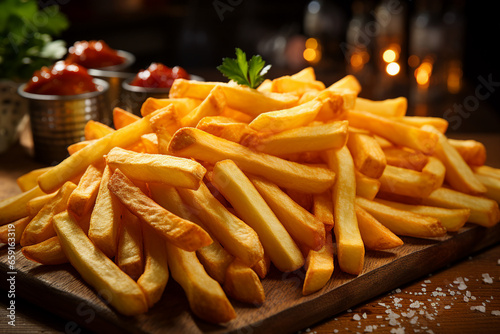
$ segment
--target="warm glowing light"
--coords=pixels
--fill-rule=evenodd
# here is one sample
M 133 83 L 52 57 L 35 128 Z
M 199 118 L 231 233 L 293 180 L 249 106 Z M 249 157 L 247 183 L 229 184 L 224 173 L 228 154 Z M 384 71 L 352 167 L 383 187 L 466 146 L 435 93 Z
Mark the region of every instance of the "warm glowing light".
M 419 86 L 428 86 L 432 72 L 433 66 L 430 60 L 424 60 L 417 68 L 414 73 L 414 75 Z
M 352 67 L 355 68 L 359 68 L 363 66 L 364 65 L 363 56 L 359 53 L 355 53 L 351 55 L 350 62 Z
M 410 67 L 414 67 L 414 68 L 418 66 L 420 62 L 420 61 L 419 57 L 415 55 L 411 55 L 408 59 L 408 64 Z
M 390 62 L 386 67 L 386 71 L 389 75 L 393 76 L 397 75 L 400 71 L 400 67 L 398 63 L 394 62 Z
M 308 38 L 306 41 L 305 46 L 306 48 L 311 49 L 317 49 L 318 47 L 318 41 L 314 38 Z
M 394 62 L 396 60 L 397 56 L 396 52 L 394 50 L 390 49 L 386 50 L 385 50 L 382 56 L 383 60 L 388 63 Z
M 452 94 L 458 94 L 461 88 L 461 81 L 463 73 L 462 70 L 462 66 L 460 61 L 451 61 L 449 65 L 447 80 L 447 87 L 448 91 Z
M 304 50 L 303 55 L 304 59 L 310 62 L 314 61 L 314 60 L 316 57 L 316 50 L 309 48 L 308 48 Z

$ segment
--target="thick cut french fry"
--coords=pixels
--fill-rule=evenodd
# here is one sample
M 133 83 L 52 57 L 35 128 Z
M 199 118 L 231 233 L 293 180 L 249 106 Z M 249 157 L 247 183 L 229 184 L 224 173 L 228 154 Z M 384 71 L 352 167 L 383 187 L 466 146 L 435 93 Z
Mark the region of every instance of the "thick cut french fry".
M 486 197 L 494 200 L 499 203 L 500 203 L 500 178 L 475 173 L 476 178 L 485 186 L 487 190 L 485 194 Z
M 264 279 L 267 275 L 270 269 L 271 261 L 270 257 L 265 253 L 264 254 L 264 258 L 255 264 L 252 268 L 257 274 L 261 279 Z
M 177 110 L 174 105 L 169 105 L 164 108 L 157 111 L 155 116 L 151 117 L 150 121 L 151 127 L 157 136 L 158 142 L 158 152 L 161 154 L 166 154 L 168 146 L 174 132 L 180 128 L 180 119 Z
M 17 178 L 16 181 L 18 185 L 22 192 L 25 192 L 37 186 L 38 186 L 37 180 L 39 176 L 52 168 L 53 167 L 43 167 L 41 168 L 35 169 Z
M 115 258 L 115 262 L 122 271 L 129 275 L 132 279 L 137 280 L 143 272 L 144 268 L 143 239 L 141 223 L 140 220 L 127 209 L 123 207 L 122 212 L 122 216 L 119 233 L 117 250 Z
M 141 141 L 145 149 L 145 153 L 155 154 L 159 154 L 158 141 L 158 137 L 156 133 L 148 133 L 150 134 L 145 134 L 141 136 Z
M 436 145 L 435 156 L 440 159 L 446 168 L 445 180 L 455 189 L 462 192 L 474 195 L 484 194 L 486 191 L 486 187 L 478 180 L 469 166 L 454 147 L 450 145 L 446 136 L 430 125 L 422 126 L 422 130 L 438 135 L 438 144 Z
M 475 174 L 478 175 L 482 175 L 492 177 L 499 179 L 500 179 L 500 169 L 484 165 L 480 165 L 482 166 L 473 166 L 472 168 Z
M 86 140 L 82 141 L 72 144 L 67 147 L 67 150 L 70 156 L 74 154 L 78 151 L 96 142 L 98 140 L 96 139 L 92 140 Z
M 357 275 L 362 272 L 364 263 L 364 256 L 365 250 L 358 226 L 355 210 L 356 186 L 356 182 L 354 162 L 350 153 L 346 146 L 338 150 L 331 150 L 326 152 L 326 159 L 329 167 L 335 171 L 338 176 L 333 188 L 332 195 L 334 210 L 334 231 L 336 239 L 339 265 L 342 271 L 350 274 Z
M 412 150 L 406 148 L 392 147 L 388 147 L 383 149 L 386 159 L 387 164 L 393 166 L 417 171 L 421 171 L 428 162 L 428 156 L 418 151 Z
M 296 190 L 290 189 L 286 189 L 285 191 L 288 196 L 295 202 L 301 206 L 301 207 L 310 212 L 312 211 L 313 205 L 313 194 L 301 192 Z
M 126 274 L 117 267 L 100 249 L 96 247 L 86 235 L 73 217 L 66 211 L 54 216 L 54 227 L 63 250 L 73 267 L 78 271 L 85 281 L 101 294 L 108 296 L 107 300 L 118 312 L 129 316 L 141 314 L 146 312 L 148 308 L 145 296 L 137 284 Z
M 127 126 L 113 132 L 76 152 L 48 171 L 38 177 L 38 181 L 40 188 L 47 193 L 54 191 L 67 181 L 83 173 L 89 165 L 99 160 L 102 160 L 104 155 L 108 153 L 114 146 L 123 147 L 128 147 L 138 142 L 143 134 L 153 132 L 149 121 L 151 117 L 158 113 L 155 112 Z
M 319 194 L 313 194 L 313 207 L 312 211 L 316 218 L 322 222 L 325 226 L 326 231 L 332 230 L 334 225 L 333 207 L 332 196 L 330 190 L 328 190 L 323 193 Z
M 259 277 L 254 270 L 242 262 L 240 259 L 236 258 L 227 268 L 226 277 L 223 288 L 227 295 L 241 302 L 255 305 L 255 306 L 263 304 L 265 300 L 265 292 Z
M 276 185 L 269 181 L 258 177 L 250 176 L 252 183 L 294 240 L 298 243 L 305 245 L 310 248 L 316 250 L 320 249 L 324 245 L 325 239 L 325 233 L 324 224 L 313 215 L 291 199 L 289 196 Z
M 285 94 L 261 92 L 257 90 L 248 87 L 230 83 L 208 82 L 204 82 L 181 79 L 176 79 L 170 89 L 169 97 L 174 98 L 186 97 L 204 100 L 208 96 L 210 92 L 216 85 L 220 85 L 226 97 L 226 104 L 230 107 L 255 117 L 262 113 L 274 110 L 278 110 L 293 107 L 298 101 L 298 97 L 291 94 Z
M 107 166 L 106 166 L 103 173 L 98 193 L 91 216 L 88 235 L 94 244 L 110 258 L 113 258 L 116 254 L 118 242 L 118 237 L 121 215 L 121 206 L 119 201 L 114 194 L 111 193 L 108 188 L 108 184 L 112 174 L 111 169 Z
M 374 134 L 385 138 L 395 144 L 411 148 L 422 152 L 426 154 L 432 154 L 436 146 L 439 137 L 434 133 L 433 133 L 380 116 L 366 112 L 351 110 L 348 114 L 347 120 L 349 121 L 349 125 L 352 126 L 367 130 Z
M 58 236 L 53 237 L 39 243 L 23 247 L 21 250 L 23 254 L 27 259 L 46 265 L 54 265 L 66 263 L 68 262 L 68 259 L 63 251 Z
M 296 73 L 291 75 L 292 78 L 297 80 L 304 81 L 315 81 L 316 79 L 316 77 L 315 72 L 313 67 L 307 67 L 303 69 Z
M 353 91 L 358 95 L 361 91 L 361 86 L 359 82 L 354 75 L 347 75 L 341 79 L 337 81 L 327 88 L 327 89 L 332 90 L 343 90 L 345 89 Z
M 140 117 L 121 108 L 117 107 L 116 106 L 113 110 L 113 120 L 114 128 L 118 130 L 119 129 L 131 124 L 140 119 Z
M 358 196 L 355 203 L 364 209 L 376 219 L 390 230 L 397 235 L 410 236 L 420 238 L 445 236 L 446 230 L 439 220 L 435 218 L 414 213 L 398 209 L 373 201 L 368 200 Z
M 315 91 L 306 91 L 301 97 L 298 103 L 298 105 L 308 102 L 316 98 L 322 99 L 330 98 L 331 102 L 328 104 L 324 104 L 317 116 L 315 120 L 326 122 L 343 118 L 346 111 L 350 110 L 354 107 L 357 95 L 354 91 L 350 90 L 339 89 L 339 90 L 327 88 L 319 93 Z
M 230 160 L 219 161 L 214 167 L 212 184 L 226 197 L 240 218 L 256 231 L 267 255 L 278 269 L 284 272 L 293 271 L 301 267 L 304 262 L 301 252 L 285 228 L 259 193 L 252 183 L 234 163 Z
M 0 226 L 0 243 L 8 244 L 13 246 L 15 244 L 19 244 L 21 239 L 22 234 L 24 230 L 30 221 L 32 217 L 28 216 L 19 219 L 13 222 Z
M 102 168 L 99 168 L 92 164 L 86 169 L 86 170 L 77 186 L 68 199 L 68 210 L 78 217 L 80 217 L 87 213 L 93 206 L 98 193 L 103 171 Z
M 57 192 L 53 193 L 39 196 L 34 198 L 29 201 L 26 205 L 28 209 L 28 215 L 32 217 L 34 217 L 42 208 L 45 204 L 57 194 Z
M 197 258 L 195 252 L 188 252 L 176 247 L 168 242 L 167 247 L 168 262 L 172 277 L 175 281 L 181 285 L 186 295 L 192 312 L 197 316 L 202 319 L 212 323 L 225 323 L 235 318 L 236 314 L 219 283 L 209 276 Z
M 317 291 L 324 287 L 330 279 L 334 269 L 332 233 L 329 229 L 325 236 L 325 243 L 322 248 L 316 251 L 310 249 L 307 255 L 305 266 L 306 270 L 306 277 L 305 275 L 302 291 L 302 295 L 308 295 Z
M 22 193 L 4 199 L 0 201 L 0 226 L 14 221 L 21 218 L 28 216 L 29 212 L 27 207 L 27 203 L 32 199 L 46 194 L 41 190 L 39 186 L 36 186 L 31 189 Z
M 195 127 L 198 123 L 203 117 L 220 115 L 226 106 L 226 98 L 223 91 L 221 86 L 215 86 L 209 94 L 198 107 L 193 110 L 188 114 L 183 117 L 180 121 L 181 127 Z
M 325 89 L 325 85 L 320 81 L 312 80 L 314 81 L 307 81 L 298 79 L 291 76 L 283 76 L 273 80 L 271 86 L 271 91 L 278 93 L 290 93 L 299 96 L 303 94 L 307 91 L 314 91 L 318 92 Z
M 475 166 L 482 166 L 486 161 L 487 156 L 486 151 L 484 144 L 474 140 L 461 140 L 448 138 L 448 143 L 455 148 L 465 161 L 468 165 Z
M 197 128 L 211 134 L 224 139 L 238 143 L 244 138 L 249 135 L 256 132 L 247 124 L 242 122 L 238 122 L 230 118 L 222 116 L 213 116 L 211 117 L 205 117 L 198 122 Z
M 188 114 L 197 107 L 199 106 L 203 99 L 181 98 L 173 98 L 161 99 L 150 97 L 141 105 L 141 114 L 143 117 L 148 115 L 154 112 L 159 109 L 162 109 L 170 105 L 173 105 L 177 111 L 180 118 Z
M 315 99 L 306 103 L 287 109 L 281 109 L 260 114 L 248 124 L 251 128 L 257 131 L 268 132 L 274 133 L 292 129 L 306 125 L 310 123 L 315 119 L 323 104 L 328 103 L 329 99 L 323 100 L 319 99 Z
M 310 193 L 320 193 L 325 191 L 331 187 L 335 180 L 335 173 L 331 170 L 319 167 L 312 167 L 284 160 L 267 154 L 254 152 L 250 149 L 238 144 L 214 136 L 198 129 L 190 128 L 182 128 L 176 132 L 169 145 L 169 152 L 176 155 L 193 158 L 214 164 L 218 161 L 228 159 L 232 160 L 245 172 L 250 173 L 270 179 L 278 185 L 288 189 L 293 189 Z
M 210 245 L 202 247 L 196 251 L 199 259 L 210 276 L 221 284 L 223 284 L 227 267 L 232 261 L 234 257 L 227 252 L 212 235 L 213 242 Z M 182 200 L 179 194 L 175 188 L 169 185 L 156 183 L 157 184 L 149 184 L 150 190 L 152 194 L 152 198 L 163 207 L 182 218 L 189 220 L 203 227 L 203 224 L 197 216 L 189 210 Z
M 262 245 L 256 232 L 244 222 L 229 211 L 212 195 L 206 185 L 202 183 L 197 191 L 181 188 L 177 189 L 184 202 L 198 212 L 197 216 L 202 220 L 204 225 L 207 229 L 222 245 L 230 254 L 241 259 L 247 265 L 252 266 L 263 258 L 264 251 Z
M 360 133 L 350 133 L 347 142 L 347 146 L 352 156 L 356 169 L 363 174 L 369 177 L 377 179 L 382 175 L 386 166 L 386 162 L 385 155 L 377 141 L 372 136 Z
M 356 102 L 354 109 L 357 110 L 364 111 L 376 114 L 380 116 L 387 117 L 401 117 L 405 116 L 407 109 L 408 103 L 406 97 L 400 97 L 392 99 L 389 99 L 378 101 L 371 100 L 359 97 L 357 97 Z
M 425 125 L 431 125 L 435 127 L 439 131 L 444 134 L 447 130 L 448 126 L 448 121 L 442 118 L 438 117 L 431 117 L 411 116 L 406 116 L 404 117 L 400 117 L 393 119 L 403 123 L 409 125 L 419 128 Z
M 147 224 L 141 224 L 144 244 L 145 266 L 144 271 L 137 281 L 138 284 L 144 293 L 147 303 L 150 308 L 157 302 L 159 301 L 167 284 L 169 277 L 166 242 L 157 232 Z
M 386 192 L 402 195 L 422 198 L 428 196 L 433 191 L 442 185 L 443 179 L 441 178 L 437 178 L 433 175 L 426 173 L 388 165 L 379 179 L 380 183 L 380 190 Z
M 263 153 L 279 156 L 285 156 L 291 154 L 315 151 L 321 151 L 329 149 L 337 149 L 345 145 L 347 138 L 347 131 L 348 125 L 347 121 L 339 121 L 326 124 L 307 126 L 297 128 L 270 135 L 256 133 L 248 135 L 241 143 Z
M 178 187 L 183 187 L 193 189 L 197 189 L 207 170 L 199 163 L 190 159 L 181 158 L 168 155 L 158 154 L 137 153 L 116 147 L 109 152 L 106 157 L 107 164 L 113 169 L 117 168 L 130 178 L 136 180 L 147 182 L 157 182 L 166 183 Z
M 356 170 L 355 172 L 356 182 L 356 195 L 372 200 L 376 197 L 380 189 L 381 184 L 379 180 L 368 177 Z
M 188 251 L 194 251 L 199 248 L 210 244 L 212 240 L 208 234 L 199 226 L 187 220 L 180 218 L 159 205 L 146 195 L 136 186 L 117 168 L 108 182 L 108 187 L 113 194 L 135 215 L 154 228 L 156 232 L 175 245 Z
M 55 215 L 67 209 L 68 199 L 76 186 L 73 182 L 67 181 L 61 188 L 54 197 L 47 202 L 33 219 L 29 223 L 26 227 L 21 238 L 21 245 L 26 246 L 36 244 L 55 236 L 52 220 Z
M 256 89 L 260 92 L 271 92 L 272 86 L 272 80 L 268 79 L 265 79 Z
M 443 226 L 447 229 L 447 231 L 453 232 L 457 231 L 467 222 L 470 215 L 470 209 L 452 209 L 439 207 L 420 205 L 414 205 L 390 201 L 380 199 L 376 199 L 377 202 L 387 205 L 394 208 L 436 218 L 440 221 Z
M 403 245 L 403 241 L 386 227 L 360 206 L 356 204 L 356 214 L 359 228 L 365 247 L 372 250 L 382 250 L 391 249 Z
M 89 120 L 86 124 L 84 128 L 84 132 L 85 140 L 92 140 L 101 138 L 115 131 L 114 130 L 114 129 L 104 124 L 97 121 L 91 120 Z

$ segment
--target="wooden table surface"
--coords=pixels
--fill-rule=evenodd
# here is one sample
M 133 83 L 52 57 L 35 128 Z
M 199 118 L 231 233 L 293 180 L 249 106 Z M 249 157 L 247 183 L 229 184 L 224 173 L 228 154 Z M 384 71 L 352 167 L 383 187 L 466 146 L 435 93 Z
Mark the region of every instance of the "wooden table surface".
M 303 329 L 301 332 L 322 333 L 500 333 L 500 245 L 493 246 L 440 270 L 359 305 L 340 314 L 333 314 L 322 322 Z M 16 327 L 8 326 L 7 310 L 9 299 L 5 290 L 0 296 L 0 333 L 50 333 L 73 332 L 72 322 L 49 313 L 25 300 L 16 296 Z M 0 156 L 0 199 L 19 193 L 15 179 L 26 172 L 44 166 L 33 161 L 21 147 L 17 146 Z M 489 153 L 487 164 L 500 168 L 500 134 L 452 134 L 454 138 L 475 139 L 484 143 Z M 77 333 L 85 333 L 79 327 Z

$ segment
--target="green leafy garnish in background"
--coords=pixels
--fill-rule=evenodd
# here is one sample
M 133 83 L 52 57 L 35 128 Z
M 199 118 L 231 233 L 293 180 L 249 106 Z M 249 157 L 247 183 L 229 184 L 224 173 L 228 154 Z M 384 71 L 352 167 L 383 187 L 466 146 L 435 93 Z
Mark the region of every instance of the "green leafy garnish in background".
M 232 80 L 241 85 L 245 85 L 255 89 L 264 81 L 264 76 L 268 71 L 272 65 L 265 65 L 265 62 L 260 55 L 254 55 L 247 63 L 246 54 L 240 49 L 236 47 L 236 59 L 228 58 L 224 58 L 222 64 L 216 68 L 226 77 L 231 80 Z

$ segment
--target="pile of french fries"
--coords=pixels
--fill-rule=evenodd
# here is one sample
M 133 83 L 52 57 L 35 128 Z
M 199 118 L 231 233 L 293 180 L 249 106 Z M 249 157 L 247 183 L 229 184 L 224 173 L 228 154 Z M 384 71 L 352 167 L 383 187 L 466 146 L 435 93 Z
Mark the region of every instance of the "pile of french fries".
M 295 74 L 264 81 L 256 90 L 233 83 L 176 80 L 167 99 L 149 99 L 144 103 L 139 117 L 118 108 L 114 109 L 114 129 L 95 121 L 88 121 L 85 130 L 86 140 L 68 147 L 70 156 L 58 165 L 32 171 L 17 180 L 23 193 L 0 202 L 0 242 L 20 244 L 25 258 L 48 265 L 70 262 L 86 282 L 99 292 L 105 291 L 111 305 L 123 315 L 136 315 L 145 312 L 160 300 L 170 275 L 183 287 L 193 315 L 210 322 L 225 323 L 236 317 L 230 298 L 257 306 L 266 301 L 262 282 L 272 265 L 283 272 L 305 269 L 302 293 L 307 295 L 321 290 L 332 277 L 335 254 L 341 271 L 358 276 L 363 270 L 365 251 L 390 249 L 403 245 L 400 235 L 421 238 L 440 237 L 459 230 L 467 222 L 491 228 L 500 220 L 500 170 L 485 165 L 486 152 L 482 144 L 473 140 L 451 140 L 446 137 L 447 122 L 440 118 L 406 116 L 407 100 L 403 97 L 375 102 L 357 96 L 362 88 L 354 76 L 347 76 L 328 87 L 316 79 L 313 68 L 307 68 Z

